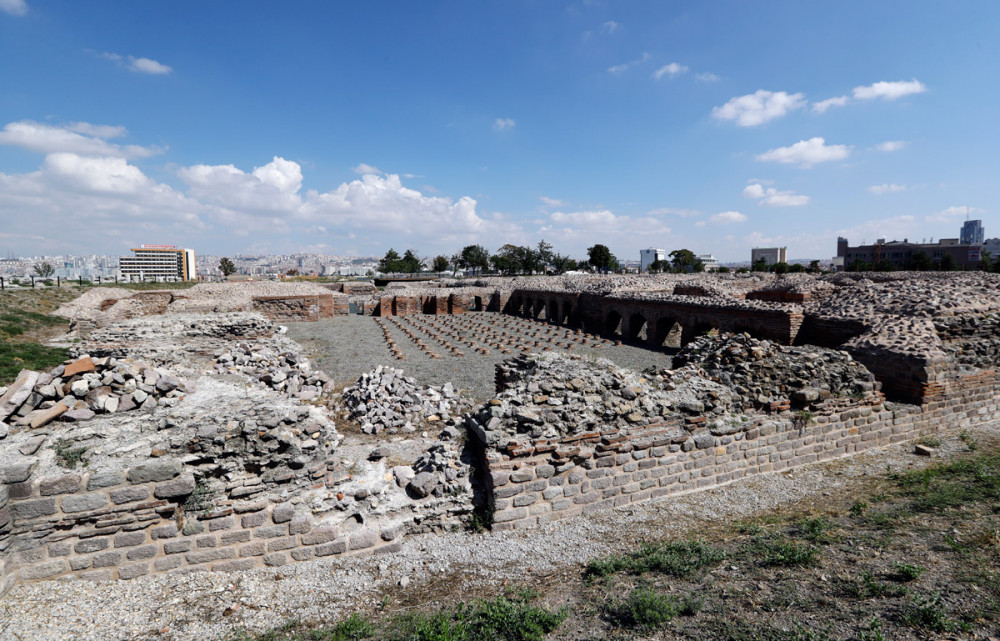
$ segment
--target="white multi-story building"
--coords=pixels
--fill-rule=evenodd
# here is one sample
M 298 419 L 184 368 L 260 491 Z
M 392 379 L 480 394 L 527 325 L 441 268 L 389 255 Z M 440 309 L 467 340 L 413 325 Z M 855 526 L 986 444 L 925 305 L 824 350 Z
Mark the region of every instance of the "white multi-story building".
M 172 245 L 140 245 L 140 248 L 133 248 L 134 256 L 124 256 L 119 258 L 119 267 L 123 278 L 130 280 L 185 281 L 197 279 L 195 252 L 190 249 L 179 249 Z
M 649 266 L 658 260 L 666 260 L 667 254 L 665 250 L 652 248 L 640 250 L 640 270 L 644 272 L 648 271 Z
M 777 247 L 775 248 L 753 248 L 751 255 L 751 264 L 756 264 L 759 260 L 764 259 L 766 265 L 772 265 L 778 263 L 787 263 L 786 251 L 786 247 Z

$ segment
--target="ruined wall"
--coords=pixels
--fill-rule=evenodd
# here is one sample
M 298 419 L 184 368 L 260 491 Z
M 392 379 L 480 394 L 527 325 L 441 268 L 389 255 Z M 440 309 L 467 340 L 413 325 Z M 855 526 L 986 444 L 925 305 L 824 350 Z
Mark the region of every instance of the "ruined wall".
M 848 399 L 834 399 L 807 418 L 786 411 L 774 416 L 757 416 L 743 426 L 711 428 L 711 417 L 646 425 L 576 434 L 557 439 L 540 438 L 514 444 L 499 442 L 485 451 L 494 508 L 494 529 L 524 528 L 630 503 L 723 484 L 748 476 L 822 461 L 907 440 L 945 428 L 956 429 L 991 421 L 1000 407 L 1000 380 L 991 370 L 958 379 L 936 400 L 923 405 L 887 409 L 876 394 L 862 403 Z M 485 442 L 490 436 L 481 428 L 472 430 Z
M 316 321 L 322 318 L 330 318 L 336 315 L 346 315 L 348 311 L 348 298 L 344 296 L 331 295 L 269 296 L 255 296 L 252 300 L 252 309 L 263 314 L 271 320 L 293 322 L 300 321 Z

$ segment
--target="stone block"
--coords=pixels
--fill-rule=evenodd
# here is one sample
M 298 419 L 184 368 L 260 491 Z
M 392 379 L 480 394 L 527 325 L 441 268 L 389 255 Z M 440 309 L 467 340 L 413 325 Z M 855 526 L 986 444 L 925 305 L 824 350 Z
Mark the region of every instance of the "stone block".
M 115 566 L 120 564 L 122 560 L 122 556 L 121 552 L 112 551 L 108 552 L 104 552 L 93 556 L 93 567 L 97 568 L 102 567 Z
M 175 523 L 170 523 L 162 526 L 155 527 L 150 530 L 150 535 L 152 539 L 156 540 L 176 537 L 179 533 Z
M 251 569 L 256 566 L 256 561 L 252 558 L 247 558 L 245 559 L 239 559 L 213 564 L 211 567 L 212 571 L 222 572 L 243 571 Z
M 154 488 L 154 497 L 161 499 L 166 499 L 190 495 L 194 490 L 196 483 L 193 475 L 185 475 L 173 480 L 157 484 Z
M 137 546 L 145 542 L 148 534 L 143 530 L 138 530 L 140 531 L 128 532 L 119 534 L 114 537 L 114 544 L 116 548 Z
M 375 546 L 378 540 L 378 534 L 376 530 L 370 529 L 366 529 L 350 534 L 349 539 L 349 549 L 353 550 L 369 548 Z
M 266 550 L 266 546 L 264 541 L 256 541 L 239 547 L 239 557 L 260 556 L 265 554 Z
M 301 536 L 301 541 L 303 545 L 314 545 L 326 543 L 334 540 L 338 538 L 338 529 L 334 526 L 325 526 L 313 529 L 310 533 Z
M 69 555 L 72 551 L 72 544 L 68 542 L 58 542 L 56 543 L 50 543 L 47 548 L 49 557 L 64 557 Z
M 254 537 L 259 538 L 272 538 L 288 535 L 288 525 L 273 525 L 271 526 L 259 527 L 254 530 Z
M 111 491 L 110 496 L 111 500 L 114 504 L 119 505 L 125 503 L 145 500 L 149 498 L 149 491 L 147 487 L 141 486 L 131 486 Z
M 106 495 L 99 493 L 87 493 L 89 494 L 69 495 L 63 498 L 61 502 L 61 507 L 64 513 L 75 513 L 88 511 L 98 509 L 108 504 L 108 498 Z
M 301 548 L 297 549 L 293 549 L 290 553 L 292 558 L 297 561 L 305 561 L 310 559 L 314 557 L 314 552 L 313 548 Z
M 118 571 L 118 578 L 124 580 L 128 580 L 149 574 L 149 563 L 137 563 L 120 567 Z
M 235 524 L 235 520 L 231 517 L 221 518 L 213 519 L 209 521 L 209 530 L 214 532 L 215 531 L 232 529 Z
M 218 536 L 209 534 L 211 535 L 201 536 L 196 539 L 196 545 L 199 549 L 208 548 L 213 548 L 218 546 Z
M 222 545 L 229 545 L 240 542 L 248 542 L 251 538 L 251 532 L 247 530 L 237 530 L 239 531 L 226 532 L 220 535 L 220 540 Z
M 268 552 L 272 552 L 288 550 L 297 547 L 299 544 L 295 536 L 287 537 L 272 539 L 267 542 L 267 548 Z
M 193 565 L 214 561 L 233 558 L 236 556 L 236 551 L 232 548 L 217 548 L 213 549 L 201 550 L 188 553 L 184 556 L 188 564 Z
M 342 539 L 315 546 L 312 550 L 314 550 L 316 556 L 327 556 L 335 554 L 341 554 L 347 550 L 347 543 L 346 539 Z
M 110 545 L 111 540 L 107 537 L 97 537 L 93 538 L 90 538 L 79 541 L 74 547 L 74 551 L 78 554 L 83 554 L 95 552 L 107 549 Z
M 191 541 L 186 539 L 182 539 L 180 540 L 170 541 L 163 543 L 163 552 L 168 555 L 178 554 L 190 551 L 192 547 Z
M 263 558 L 265 565 L 273 567 L 287 564 L 288 560 L 286 556 L 283 552 L 276 552 L 264 556 Z
M 127 475 L 127 479 L 134 484 L 139 484 L 149 482 L 158 482 L 170 480 L 180 475 L 182 470 L 182 465 L 179 460 L 165 459 L 139 465 L 130 469 Z
M 241 517 L 241 526 L 244 528 L 253 528 L 261 526 L 268 522 L 268 514 L 262 511 L 253 513 L 245 514 Z
M 64 475 L 44 478 L 39 481 L 39 494 L 42 496 L 47 496 L 77 492 L 80 488 L 82 483 L 82 477 L 78 474 L 66 474 Z
M 174 569 L 181 566 L 183 562 L 182 556 L 173 556 L 171 557 L 159 558 L 154 561 L 154 567 L 157 572 L 163 572 Z
M 67 565 L 65 560 L 54 560 L 47 562 L 19 568 L 18 573 L 19 578 L 23 581 L 45 579 L 60 574 L 67 571 Z
M 156 545 L 145 545 L 133 548 L 127 551 L 126 556 L 127 560 L 137 560 L 150 559 L 157 555 L 158 550 Z
M 272 511 L 272 520 L 278 524 L 287 522 L 292 520 L 295 515 L 295 507 L 290 503 L 282 503 L 275 506 Z
M 304 534 L 309 532 L 312 527 L 312 517 L 308 514 L 300 514 L 292 519 L 289 525 L 289 530 L 290 534 Z
M 114 470 L 100 470 L 91 473 L 87 484 L 87 489 L 92 490 L 101 489 L 118 485 L 124 483 L 124 473 Z

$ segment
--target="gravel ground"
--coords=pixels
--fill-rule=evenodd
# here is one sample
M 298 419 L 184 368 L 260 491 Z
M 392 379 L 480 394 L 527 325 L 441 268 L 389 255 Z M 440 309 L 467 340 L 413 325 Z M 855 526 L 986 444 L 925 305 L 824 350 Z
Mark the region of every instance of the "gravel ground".
M 587 560 L 612 551 L 630 549 L 637 541 L 686 536 L 774 510 L 832 508 L 850 501 L 854 492 L 890 469 L 899 471 L 927 465 L 934 459 L 912 455 L 912 445 L 903 444 L 847 458 L 742 480 L 722 487 L 575 518 L 530 531 L 491 533 L 452 533 L 409 537 L 398 554 L 306 562 L 277 569 L 262 569 L 239 573 L 200 573 L 143 577 L 129 581 L 101 583 L 58 581 L 17 586 L 0 603 L 0 640 L 102 640 L 151 639 L 177 641 L 219 639 L 240 629 L 259 633 L 294 617 L 309 622 L 330 622 L 346 618 L 351 611 L 374 609 L 386 595 L 391 602 L 493 593 L 504 585 L 573 579 Z M 966 447 L 953 435 L 943 437 L 936 458 L 946 457 Z M 969 431 L 971 436 L 995 436 L 997 425 Z
M 458 390 L 466 390 L 473 399 L 484 400 L 494 395 L 494 366 L 518 353 L 503 354 L 490 346 L 488 355 L 479 354 L 467 345 L 453 341 L 465 353 L 465 357 L 454 356 L 438 342 L 412 324 L 451 323 L 458 317 L 419 316 L 415 321 L 408 317 L 392 317 L 422 339 L 441 359 L 433 359 L 425 353 L 391 321 L 384 319 L 391 334 L 407 360 L 399 361 L 392 357 L 375 318 L 353 315 L 307 323 L 289 323 L 288 336 L 303 346 L 305 355 L 340 384 L 354 383 L 361 374 L 381 365 L 399 368 L 422 385 L 442 385 L 450 380 Z M 574 345 L 572 353 L 607 358 L 621 367 L 638 370 L 650 367 L 666 368 L 670 366 L 670 354 L 638 347 L 601 342 L 599 347 Z M 491 312 L 466 314 L 476 330 L 458 329 L 459 336 L 485 347 L 482 327 L 502 327 L 504 323 L 524 331 L 550 332 L 561 337 L 565 330 L 542 322 L 516 318 Z M 561 338 L 547 340 L 541 334 L 531 342 L 542 342 L 535 349 L 565 341 Z

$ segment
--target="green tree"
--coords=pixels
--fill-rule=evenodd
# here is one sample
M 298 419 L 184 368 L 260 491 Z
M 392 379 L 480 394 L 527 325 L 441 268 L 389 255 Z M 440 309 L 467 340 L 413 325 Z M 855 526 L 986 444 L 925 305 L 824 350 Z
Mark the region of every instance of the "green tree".
M 704 266 L 701 260 L 691 251 L 687 249 L 680 249 L 672 251 L 668 254 L 673 270 L 677 272 L 704 272 Z
M 752 263 L 751 271 L 758 272 L 767 272 L 768 268 L 767 259 L 762 256 Z
M 469 269 L 473 270 L 473 274 L 481 274 L 483 270 L 487 269 L 490 264 L 490 254 L 482 245 L 468 245 L 461 252 L 459 266 L 464 269 Z
M 36 275 L 44 279 L 50 278 L 54 273 L 55 269 L 50 263 L 46 262 L 41 262 L 43 263 L 35 264 L 33 268 Z
M 790 266 L 785 262 L 778 262 L 771 266 L 771 271 L 777 274 L 784 274 L 789 272 Z
M 661 273 L 669 271 L 673 268 L 671 264 L 668 260 L 657 259 L 650 264 L 646 270 L 650 273 Z
M 443 255 L 439 255 L 433 259 L 432 267 L 432 271 L 440 273 L 448 270 L 450 263 L 449 259 Z
M 807 271 L 811 273 L 816 273 L 820 271 L 820 266 L 819 268 L 820 260 L 811 260 Z
M 378 269 L 380 273 L 392 273 L 401 272 L 401 259 L 398 253 L 394 249 L 390 248 L 385 255 L 379 262 Z
M 789 266 L 789 272 L 794 273 L 802 273 L 807 271 L 806 267 L 800 263 L 796 263 Z
M 917 271 L 925 271 L 931 269 L 932 263 L 930 259 L 924 251 L 920 250 L 921 251 L 914 252 L 911 257 L 911 268 Z
M 414 250 L 408 249 L 404 254 L 404 255 L 400 262 L 400 271 L 409 274 L 419 273 L 423 268 L 423 261 L 418 257 L 416 255 Z
M 234 263 L 230 258 L 226 257 L 221 257 L 218 267 L 224 278 L 226 279 L 237 271 L 236 265 Z
M 553 246 L 542 239 L 537 245 L 537 249 L 534 253 L 538 264 L 537 266 L 540 270 L 544 271 L 545 266 L 553 263 L 555 255 L 553 252 Z
M 955 259 L 953 255 L 949 253 L 944 253 L 941 257 L 938 267 L 940 271 L 953 271 L 957 268 L 957 264 Z
M 716 270 L 717 273 L 730 273 L 730 270 L 731 271 L 729 267 L 722 265 L 724 266 L 719 266 Z
M 578 262 L 570 257 L 558 254 L 554 254 L 552 258 L 551 263 L 555 270 L 555 274 L 563 274 L 569 271 L 578 269 Z
M 597 244 L 587 249 L 588 255 L 588 263 L 597 270 L 602 272 L 606 272 L 613 267 L 616 262 L 608 247 L 602 244 Z

